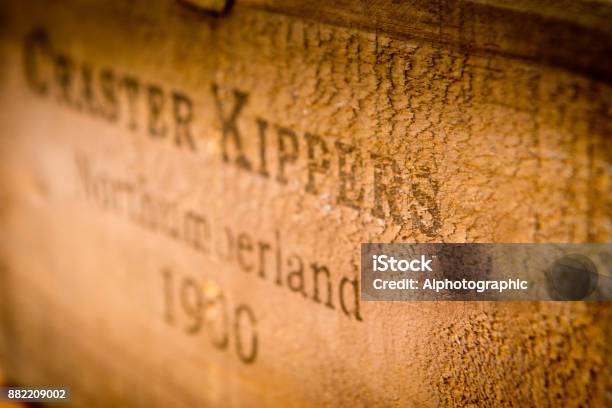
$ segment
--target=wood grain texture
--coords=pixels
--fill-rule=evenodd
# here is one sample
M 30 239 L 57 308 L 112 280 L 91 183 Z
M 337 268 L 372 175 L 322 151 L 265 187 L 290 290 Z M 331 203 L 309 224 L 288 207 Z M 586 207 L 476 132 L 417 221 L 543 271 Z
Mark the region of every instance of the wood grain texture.
M 275 13 L 277 3 L 238 3 L 223 17 L 197 13 L 174 2 L 65 1 L 50 9 L 44 1 L 4 2 L 0 86 L 0 352 L 11 376 L 26 384 L 51 383 L 70 386 L 75 406 L 544 406 L 609 406 L 611 304 L 570 302 L 355 303 L 346 282 L 357 277 L 360 242 L 610 242 L 610 187 L 612 92 L 603 69 L 607 56 L 589 51 L 576 58 L 577 69 L 523 54 L 528 48 L 519 38 L 506 41 L 479 27 L 475 44 L 498 38 L 504 51 L 450 46 L 445 39 L 427 34 L 429 8 L 418 2 L 399 11 L 424 17 L 397 29 L 379 20 L 373 33 L 358 24 L 332 24 L 324 15 L 307 15 L 298 3 L 284 14 Z M 225 298 L 208 309 L 204 327 L 198 328 L 185 312 L 193 308 L 193 285 L 210 301 Z M 257 358 L 249 362 L 248 315 L 242 305 L 256 316 Z M 314 270 L 323 266 L 329 271 L 331 300 L 326 301 L 326 285 L 317 286 Z M 166 270 L 187 294 L 168 301 Z M 301 266 L 306 280 L 303 290 L 287 277 Z M 559 30 L 547 18 L 541 36 L 552 36 Z M 341 9 L 350 14 L 357 3 L 347 2 Z M 497 8 L 501 21 L 515 15 Z M 392 205 L 386 191 L 403 198 Z M 564 58 L 576 50 L 565 48 L 558 52 Z M 381 2 L 380 13 L 392 10 Z
M 612 79 L 612 24 L 612 5 L 607 1 L 556 1 L 522 0 L 518 1 L 500 0 L 419 0 L 405 1 L 383 0 L 346 0 L 330 2 L 322 0 L 311 1 L 307 0 L 288 1 L 276 0 L 236 0 L 236 7 L 247 6 L 331 23 L 343 26 L 363 29 L 400 39 L 420 39 L 462 52 L 503 54 L 536 62 L 565 67 L 608 82 Z

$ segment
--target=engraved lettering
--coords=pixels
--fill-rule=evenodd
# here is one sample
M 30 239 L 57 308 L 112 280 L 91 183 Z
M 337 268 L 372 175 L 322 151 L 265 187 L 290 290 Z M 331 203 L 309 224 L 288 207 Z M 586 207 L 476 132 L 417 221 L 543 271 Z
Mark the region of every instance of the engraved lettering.
M 222 126 L 222 156 L 224 161 L 229 162 L 228 146 L 227 148 L 228 140 L 231 138 L 237 151 L 237 155 L 235 161 L 238 166 L 247 170 L 251 170 L 251 164 L 246 157 L 243 152 L 241 136 L 237 123 L 238 117 L 248 100 L 248 94 L 235 90 L 233 91 L 233 95 L 236 102 L 234 104 L 230 114 L 226 117 L 222 100 L 219 95 L 219 89 L 217 85 L 213 83 L 212 89 L 217 109 L 219 119 Z
M 175 141 L 177 145 L 181 145 L 185 141 L 191 150 L 195 150 L 196 148 L 194 141 L 193 141 L 190 128 L 193 117 L 193 106 L 191 100 L 186 96 L 180 93 L 175 92 L 173 95 L 173 107 L 175 126 Z
M 24 46 L 24 67 L 26 80 L 31 89 L 37 93 L 43 95 L 48 92 L 49 84 L 49 78 L 45 78 L 42 71 L 44 62 L 44 59 L 48 59 L 51 55 L 50 45 L 47 33 L 41 29 L 35 29 L 25 37 Z
M 297 135 L 292 130 L 282 127 L 278 127 L 278 171 L 277 179 L 280 183 L 285 184 L 288 182 L 285 172 L 287 164 L 296 162 L 298 158 L 298 142 Z M 287 142 L 288 139 L 290 143 Z M 289 143 L 291 147 L 288 146 Z
M 364 190 L 361 186 L 356 194 L 355 191 L 357 183 L 357 178 L 356 176 L 357 168 L 362 166 L 361 153 L 353 145 L 349 145 L 338 141 L 335 143 L 338 153 L 339 192 L 337 201 L 339 204 L 348 206 L 355 209 L 361 209 L 364 195 Z M 346 169 L 347 157 L 354 153 L 355 156 L 351 165 L 348 171 Z M 349 191 L 351 191 L 354 198 L 349 197 Z
M 330 162 L 328 158 L 324 158 L 317 162 L 315 152 L 316 146 L 319 146 L 323 156 L 327 157 L 328 153 L 328 149 L 324 141 L 320 136 L 306 132 L 305 137 L 307 141 L 308 151 L 308 180 L 305 188 L 307 192 L 315 194 L 319 192 L 315 184 L 315 173 L 324 174 L 329 170 Z

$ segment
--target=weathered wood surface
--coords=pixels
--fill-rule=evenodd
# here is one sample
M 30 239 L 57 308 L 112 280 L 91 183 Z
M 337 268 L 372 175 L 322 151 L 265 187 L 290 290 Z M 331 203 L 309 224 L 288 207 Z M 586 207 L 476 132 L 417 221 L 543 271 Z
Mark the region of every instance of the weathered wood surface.
M 437 44 L 445 48 L 453 48 L 461 52 L 501 54 L 531 61 L 566 67 L 609 82 L 612 76 L 612 4 L 607 0 L 587 1 L 490 0 L 419 0 L 405 1 L 383 0 L 344 0 L 331 2 L 323 0 L 236 0 L 237 7 L 247 6 L 331 23 L 381 33 L 399 39 L 418 39 Z
M 570 303 L 360 303 L 355 296 L 360 242 L 610 242 L 611 95 L 608 54 L 588 49 L 572 62 L 571 45 L 539 60 L 520 39 L 491 38 L 486 20 L 474 26 L 468 48 L 438 40 L 456 36 L 451 29 L 435 35 L 424 4 L 402 7 L 399 16 L 423 15 L 411 32 L 411 24 L 393 25 L 390 14 L 361 24 L 337 20 L 329 4 L 302 18 L 306 6 L 238 1 L 226 16 L 213 16 L 170 2 L 72 1 L 58 3 L 4 1 L 0 69 L 0 180 L 1 186 L 0 353 L 11 377 L 25 384 L 49 383 L 69 386 L 79 406 L 603 406 L 610 402 L 610 304 Z M 605 48 L 610 38 L 597 8 L 607 14 L 607 5 L 597 2 L 582 21 Z M 536 45 L 547 35 L 564 35 L 544 18 Z M 341 11 L 354 12 L 356 3 L 341 3 Z

